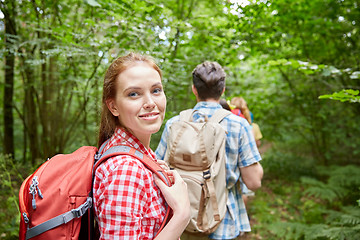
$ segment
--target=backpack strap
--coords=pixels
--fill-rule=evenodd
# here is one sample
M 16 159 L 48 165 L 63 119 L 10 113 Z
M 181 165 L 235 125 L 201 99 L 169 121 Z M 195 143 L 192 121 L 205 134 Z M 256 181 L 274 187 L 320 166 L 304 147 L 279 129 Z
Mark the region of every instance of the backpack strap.
M 208 197 L 212 204 L 213 214 L 214 219 L 217 223 L 221 221 L 220 217 L 218 201 L 217 198 L 214 184 L 213 180 L 209 177 L 210 178 L 204 178 L 206 186 L 207 186 L 208 190 Z M 203 227 L 208 225 L 208 218 L 205 216 L 204 218 L 205 212 L 205 207 L 206 203 L 205 202 L 207 198 L 204 198 L 200 200 L 197 219 L 197 224 L 199 228 L 199 229 L 204 230 Z
M 208 120 L 210 121 L 219 123 L 221 121 L 227 116 L 233 113 L 229 111 L 224 109 L 219 109 L 217 110 L 216 110 L 212 117 Z
M 40 224 L 27 230 L 26 235 L 26 240 L 34 237 L 42 233 L 59 226 L 67 223 L 75 218 L 79 218 L 83 216 L 87 211 L 89 209 L 92 207 L 92 198 L 88 197 L 85 203 L 84 203 L 77 208 L 69 211 L 63 214 L 59 215 Z
M 203 116 L 205 120 L 206 123 L 208 120 L 208 119 L 207 115 L 204 114 L 197 110 L 192 109 L 189 109 L 181 111 L 179 115 L 180 117 L 180 121 L 187 121 L 192 122 L 194 121 L 193 116 L 196 112 L 197 113 Z
M 98 151 L 98 154 L 101 154 L 103 151 L 105 147 L 110 140 L 110 138 L 106 140 L 100 147 Z
M 230 115 L 232 112 L 229 111 L 224 109 L 220 109 L 216 110 L 212 117 L 209 120 L 205 114 L 204 118 L 205 116 L 205 121 L 210 121 L 219 123 L 220 121 L 228 115 Z M 198 110 L 188 109 L 180 112 L 179 116 L 181 121 L 193 121 L 193 119 L 192 117 L 194 113 L 198 112 Z
M 136 149 L 129 146 L 121 145 L 118 146 L 115 146 L 110 148 L 107 150 L 102 154 L 100 159 L 95 163 L 93 173 L 94 173 L 98 166 L 103 162 L 112 157 L 120 155 L 129 155 L 137 159 L 149 169 L 157 175 L 158 175 L 161 180 L 168 186 L 172 186 L 170 180 L 165 172 L 160 165 L 151 159 L 146 155 L 137 150 Z
M 115 146 L 110 148 L 103 153 L 98 161 L 94 164 L 93 173 L 93 177 L 98 166 L 108 159 L 120 155 L 129 155 L 137 159 L 156 175 L 168 186 L 172 185 L 170 180 L 168 176 L 162 167 L 156 162 L 151 159 L 145 154 L 144 154 L 132 147 L 123 145 L 118 145 L 120 146 Z M 171 212 L 172 212 L 171 208 L 167 205 L 165 217 L 158 231 L 159 232 L 155 232 L 154 236 L 155 238 L 158 234 L 165 226 L 171 217 Z M 106 145 L 105 143 L 101 146 Z
M 189 109 L 181 111 L 179 115 L 180 117 L 180 121 L 192 121 L 192 115 L 198 110 Z

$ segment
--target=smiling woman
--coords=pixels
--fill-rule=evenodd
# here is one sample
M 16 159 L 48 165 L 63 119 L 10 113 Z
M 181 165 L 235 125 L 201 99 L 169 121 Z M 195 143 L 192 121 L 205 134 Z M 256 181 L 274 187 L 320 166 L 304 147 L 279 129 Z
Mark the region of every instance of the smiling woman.
M 151 134 L 155 133 L 160 129 L 164 116 L 166 104 L 166 99 L 161 81 L 161 77 L 158 72 L 147 63 L 143 62 L 139 62 L 124 71 L 118 76 L 116 84 L 117 93 L 115 97 L 107 100 L 106 103 L 109 109 L 114 116 L 118 117 L 119 124 L 125 128 L 140 140 L 144 144 L 146 148 L 149 148 Z
M 134 95 L 138 95 L 140 93 L 135 91 L 131 92 L 131 88 L 138 91 L 142 89 L 144 91 L 143 83 L 147 83 L 146 75 L 149 74 L 153 81 L 154 81 L 162 88 L 162 74 L 160 69 L 152 58 L 132 53 L 130 54 L 116 59 L 109 67 L 105 75 L 103 87 L 102 110 L 98 144 L 99 146 L 114 134 L 116 128 L 120 127 L 125 128 L 130 127 L 121 122 L 122 118 L 125 118 L 126 114 L 122 114 L 114 108 L 125 104 L 121 103 L 122 99 L 128 103 L 133 102 L 137 99 Z M 164 101 L 161 105 L 166 105 L 166 99 L 165 97 L 161 100 Z M 134 96 L 124 96 L 124 94 L 132 95 Z M 145 73 L 141 71 L 146 70 Z
M 161 180 L 153 177 L 153 173 L 134 157 L 130 155 L 121 155 L 109 159 L 96 169 L 93 190 L 95 211 L 101 234 L 100 239 L 178 239 L 188 223 L 190 215 L 189 208 L 189 202 L 186 185 L 177 172 L 169 169 L 163 164 L 161 165 L 167 172 L 174 183 L 171 187 L 167 187 Z M 166 99 L 163 89 L 161 71 L 152 58 L 133 53 L 119 58 L 110 65 L 104 78 L 102 115 L 99 133 L 99 146 L 104 144 L 103 152 L 114 146 L 123 145 L 133 148 L 157 162 L 153 151 L 149 148 L 151 135 L 160 129 L 164 117 L 166 105 Z M 173 215 L 163 229 L 159 232 L 165 217 L 167 204 L 173 211 Z

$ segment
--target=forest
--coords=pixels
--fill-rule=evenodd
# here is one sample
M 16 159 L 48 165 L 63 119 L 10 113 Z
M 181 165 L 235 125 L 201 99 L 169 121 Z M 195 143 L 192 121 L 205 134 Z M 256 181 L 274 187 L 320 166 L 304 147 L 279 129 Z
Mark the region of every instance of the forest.
M 183 110 L 194 106 L 197 102 L 191 90 L 191 71 L 204 60 L 216 61 L 223 66 L 227 74 L 225 100 L 239 95 L 245 99 L 263 135 L 260 151 L 263 159 L 264 176 L 262 186 L 250 200 L 248 209 L 253 232 L 245 234 L 244 239 L 282 239 L 287 240 L 360 239 L 360 4 L 359 0 L 65 0 L 0 0 L 0 97 L 1 101 L 0 122 L 0 239 L 18 239 L 20 215 L 18 207 L 18 191 L 23 180 L 48 158 L 58 153 L 69 153 L 84 145 L 96 146 L 101 103 L 102 83 L 106 69 L 114 59 L 132 51 L 150 55 L 155 58 L 163 72 L 163 82 L 167 99 L 166 120 Z M 152 137 L 151 148 L 155 150 L 161 135 L 161 130 Z

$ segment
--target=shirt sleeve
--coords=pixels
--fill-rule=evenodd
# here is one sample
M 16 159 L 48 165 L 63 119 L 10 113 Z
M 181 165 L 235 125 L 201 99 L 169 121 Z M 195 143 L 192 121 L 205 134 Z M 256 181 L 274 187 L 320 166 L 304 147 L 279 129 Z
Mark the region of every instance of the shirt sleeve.
M 95 204 L 101 235 L 101 239 L 141 239 L 144 215 L 148 213 L 148 209 L 154 199 L 150 192 L 152 180 L 152 176 L 134 159 L 125 155 L 126 156 L 116 157 L 122 159 L 115 165 L 109 165 L 107 171 L 100 171 L 95 174 L 94 196 L 97 200 Z M 154 218 L 162 209 L 155 209 Z

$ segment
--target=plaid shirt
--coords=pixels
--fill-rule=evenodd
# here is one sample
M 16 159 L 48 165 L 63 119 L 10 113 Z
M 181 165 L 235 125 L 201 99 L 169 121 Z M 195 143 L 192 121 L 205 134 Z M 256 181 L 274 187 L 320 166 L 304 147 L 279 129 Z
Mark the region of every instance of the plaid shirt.
M 237 183 L 240 177 L 240 168 L 251 165 L 261 160 L 250 126 L 244 118 L 232 114 L 225 117 L 220 123 L 227 132 L 226 145 L 226 170 L 227 186 L 229 190 L 227 205 L 227 211 L 225 217 L 215 232 L 208 236 L 213 239 L 231 239 L 236 237 L 242 232 L 247 232 L 251 231 L 250 225 L 244 203 Z M 211 117 L 217 109 L 222 108 L 220 104 L 209 102 L 200 102 L 193 108 L 202 114 L 194 113 L 194 122 L 204 118 L 204 115 Z M 169 128 L 173 122 L 179 121 L 179 116 L 176 116 L 167 121 L 159 144 L 156 150 L 156 155 L 158 159 L 164 159 L 167 149 L 167 141 L 169 132 Z
M 94 186 L 93 190 L 95 211 L 100 230 L 101 235 L 100 239 L 153 239 L 165 216 L 166 212 L 166 203 L 159 189 L 153 181 L 153 173 L 135 158 L 129 155 L 121 155 L 109 159 L 98 167 L 95 173 Z M 120 129 L 117 129 L 104 149 L 104 152 L 111 147 L 118 145 L 125 145 L 130 146 L 145 154 L 155 160 L 155 154 L 151 149 L 147 150 L 138 139 L 131 134 Z

